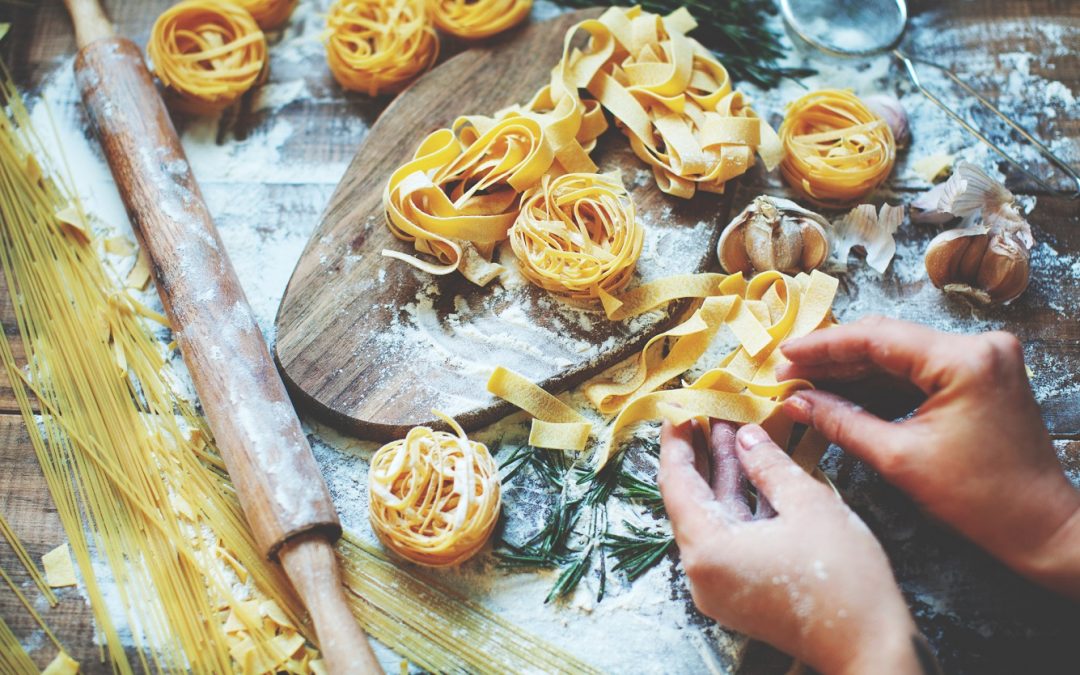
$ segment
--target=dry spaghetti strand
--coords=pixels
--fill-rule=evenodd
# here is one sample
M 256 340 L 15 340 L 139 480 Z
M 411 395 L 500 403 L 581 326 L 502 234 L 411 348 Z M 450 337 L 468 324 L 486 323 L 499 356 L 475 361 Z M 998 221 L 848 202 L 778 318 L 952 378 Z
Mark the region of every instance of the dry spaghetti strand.
M 326 46 L 328 63 L 333 76 L 343 88 L 373 96 L 386 93 L 396 93 L 434 64 L 440 51 L 438 37 L 428 18 L 423 0 L 338 0 L 330 9 L 327 19 Z
M 369 479 L 370 518 L 374 531 L 387 547 L 409 560 L 431 567 L 443 567 L 456 565 L 475 555 L 486 543 L 498 519 L 501 504 L 498 468 L 485 445 L 468 439 L 456 421 L 436 411 L 437 415 L 449 424 L 454 433 L 434 431 L 426 427 L 415 427 L 408 432 L 406 438 L 383 446 L 372 458 Z
M 624 288 L 631 279 L 642 250 L 644 232 L 636 217 L 634 204 L 618 173 L 606 174 L 567 174 L 553 178 L 545 175 L 542 184 L 524 194 L 521 210 L 508 236 L 523 275 L 535 284 L 549 291 L 577 301 L 598 302 L 602 291 L 613 295 Z
M 504 31 L 518 24 L 527 17 L 532 6 L 532 0 L 425 0 L 439 29 L 465 39 L 478 39 L 488 37 Z
M 838 208 L 856 203 L 883 183 L 892 171 L 896 153 L 895 141 L 889 126 L 849 90 L 830 89 L 812 92 L 789 104 L 779 133 L 786 152 L 780 170 L 789 186 L 809 201 L 821 207 Z
M 211 113 L 228 107 L 254 86 L 264 80 L 268 73 L 267 44 L 264 35 L 253 17 L 244 8 L 230 3 L 211 0 L 185 0 L 167 10 L 155 21 L 147 46 L 147 51 L 154 73 L 166 88 L 173 103 L 182 110 L 193 113 Z

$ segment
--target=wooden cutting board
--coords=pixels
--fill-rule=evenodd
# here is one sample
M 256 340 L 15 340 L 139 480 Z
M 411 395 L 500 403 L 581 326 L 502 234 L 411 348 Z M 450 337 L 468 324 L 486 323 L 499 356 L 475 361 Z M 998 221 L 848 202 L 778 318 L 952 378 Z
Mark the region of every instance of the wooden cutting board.
M 575 23 L 598 12 L 590 9 L 520 28 L 496 43 L 464 51 L 431 71 L 393 101 L 372 128 L 344 176 L 291 277 L 277 316 L 276 360 L 297 404 L 320 420 L 361 437 L 384 440 L 400 437 L 417 424 L 435 425 L 432 408 L 453 416 L 468 430 L 494 421 L 514 410 L 487 393 L 485 383 L 492 369 L 499 364 L 520 372 L 553 393 L 570 388 L 640 350 L 648 339 L 671 325 L 683 307 L 650 313 L 629 321 L 609 322 L 601 311 L 575 307 L 530 284 L 521 277 L 508 244 L 498 250 L 498 260 L 509 268 L 502 278 L 480 289 L 457 274 L 437 278 L 379 254 L 385 248 L 412 252 L 411 246 L 392 237 L 385 224 L 381 196 L 390 173 L 408 160 L 424 136 L 464 114 L 490 114 L 506 106 L 527 101 L 547 80 L 560 55 L 565 31 Z M 714 246 L 729 213 L 729 198 L 701 193 L 690 201 L 668 197 L 657 190 L 650 171 L 632 153 L 623 134 L 612 127 L 601 140 L 593 156 L 602 171 L 620 169 L 647 233 L 635 283 L 666 276 L 714 269 Z

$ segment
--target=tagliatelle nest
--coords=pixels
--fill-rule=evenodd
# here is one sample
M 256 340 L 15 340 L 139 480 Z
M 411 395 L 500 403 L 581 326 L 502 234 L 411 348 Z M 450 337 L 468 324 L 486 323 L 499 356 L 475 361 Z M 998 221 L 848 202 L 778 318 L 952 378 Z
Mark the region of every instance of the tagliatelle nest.
M 277 28 L 287 21 L 297 5 L 299 0 L 231 0 L 248 11 L 262 29 L 267 30 Z
M 501 507 L 501 493 L 497 465 L 484 444 L 469 440 L 459 425 L 452 418 L 434 412 L 450 425 L 454 433 L 434 431 L 426 427 L 414 427 L 405 438 L 383 446 L 372 458 L 369 475 L 370 521 L 377 536 L 387 547 L 408 560 L 431 567 L 443 567 L 456 565 L 472 557 L 482 548 L 494 529 Z
M 598 301 L 602 292 L 613 294 L 625 287 L 630 280 L 642 251 L 643 229 L 636 218 L 634 203 L 623 186 L 618 172 L 609 174 L 568 174 L 553 178 L 545 175 L 542 184 L 524 194 L 520 213 L 509 233 L 510 242 L 524 276 L 540 287 L 574 300 Z
M 343 88 L 376 96 L 383 93 L 396 93 L 433 65 L 439 55 L 439 40 L 425 9 L 424 0 L 338 0 L 330 9 L 327 19 L 326 47 L 328 64 L 334 77 Z
M 884 182 L 892 171 L 896 154 L 896 144 L 888 124 L 873 112 L 849 90 L 822 90 L 807 94 L 789 105 L 779 133 L 785 152 L 780 168 L 788 185 L 803 197 L 818 206 L 834 208 L 851 205 L 867 195 Z
M 488 37 L 509 29 L 524 20 L 528 15 L 532 6 L 532 0 L 426 0 L 429 9 L 438 28 L 458 37 L 469 39 L 478 39 Z
M 264 35 L 249 12 L 236 5 L 208 0 L 186 0 L 165 11 L 155 22 L 147 46 L 147 53 L 154 73 L 166 88 L 175 104 L 185 112 L 208 113 L 228 107 L 254 86 L 264 80 L 267 74 L 267 44 Z

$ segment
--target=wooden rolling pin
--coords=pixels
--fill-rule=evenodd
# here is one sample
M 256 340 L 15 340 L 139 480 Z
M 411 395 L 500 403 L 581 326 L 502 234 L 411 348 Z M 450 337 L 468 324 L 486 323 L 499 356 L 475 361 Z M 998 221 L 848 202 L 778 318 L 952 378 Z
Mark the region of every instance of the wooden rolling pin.
M 64 0 L 73 20 L 80 50 L 75 63 L 77 85 L 141 244 L 151 262 L 161 299 L 256 542 L 270 559 L 278 559 L 309 612 L 329 671 L 336 673 L 381 672 L 368 642 L 347 606 L 333 544 L 342 531 L 338 516 L 297 417 L 206 206 L 167 111 L 153 83 L 137 45 L 115 34 L 97 0 Z

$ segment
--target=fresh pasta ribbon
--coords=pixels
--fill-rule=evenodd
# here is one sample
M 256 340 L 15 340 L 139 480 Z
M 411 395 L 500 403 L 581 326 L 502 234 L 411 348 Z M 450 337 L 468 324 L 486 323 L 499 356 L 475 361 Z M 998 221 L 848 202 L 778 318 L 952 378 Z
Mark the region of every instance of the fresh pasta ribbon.
M 436 25 L 443 31 L 464 39 L 479 39 L 489 37 L 509 29 L 521 22 L 528 16 L 532 6 L 532 0 L 426 0 Z
M 335 79 L 343 88 L 373 96 L 385 93 L 396 93 L 435 63 L 439 53 L 439 41 L 422 0 L 338 0 L 331 7 L 327 16 L 327 31 L 325 37 L 328 65 Z
M 250 14 L 243 8 L 233 4 L 208 0 L 185 0 L 164 11 L 154 23 L 147 45 L 147 52 L 154 73 L 164 86 L 177 106 L 185 112 L 198 113 L 216 112 L 232 104 L 255 85 L 265 80 L 268 72 L 267 47 L 265 36 Z
M 575 192 L 591 205 L 609 179 L 594 175 L 599 171 L 589 155 L 607 126 L 604 110 L 610 111 L 629 138 L 636 155 L 652 166 L 659 186 L 669 194 L 690 198 L 697 189 L 720 192 L 727 181 L 747 171 L 758 153 L 770 169 L 780 160 L 780 140 L 732 87 L 727 71 L 706 49 L 684 34 L 697 24 L 684 8 L 664 18 L 635 8 L 611 8 L 598 19 L 584 20 L 565 33 L 562 56 L 548 83 L 529 102 L 504 109 L 493 116 L 461 117 L 451 129 L 441 129 L 426 137 L 410 162 L 392 175 L 384 195 L 388 226 L 397 238 L 414 243 L 418 256 L 388 250 L 383 253 L 438 276 L 458 270 L 475 283 L 486 284 L 503 270 L 490 260 L 496 244 L 508 235 L 512 223 L 522 217 L 512 243 L 527 279 L 549 290 L 575 299 L 608 302 L 625 285 L 641 252 L 635 227 L 621 240 L 614 226 L 623 219 L 611 216 L 611 235 L 590 230 L 587 242 L 581 227 L 586 222 L 552 205 L 550 189 L 574 181 L 592 186 Z M 494 3 L 459 0 L 432 0 L 428 3 L 437 24 L 441 9 L 470 5 L 476 13 Z M 604 213 L 627 213 L 620 191 Z M 586 88 L 593 98 L 582 99 L 581 90 Z
M 444 567 L 456 565 L 475 555 L 484 545 L 494 529 L 500 512 L 501 502 L 498 467 L 485 445 L 469 440 L 456 421 L 437 411 L 432 411 L 451 426 L 453 433 L 434 431 L 426 427 L 416 427 L 410 430 L 405 439 L 389 443 L 376 452 L 371 461 L 369 479 L 370 521 L 376 534 L 387 547 L 413 562 L 432 567 Z
M 522 409 L 533 417 L 529 440 L 531 446 L 551 449 L 580 451 L 585 449 L 593 426 L 582 416 L 557 398 L 519 374 L 500 366 L 494 370 L 487 384 L 488 392 Z
M 760 423 L 782 447 L 786 447 L 793 424 L 781 411 L 781 401 L 795 391 L 813 386 L 802 380 L 776 382 L 775 369 L 785 360 L 777 346 L 787 338 L 797 337 L 831 323 L 831 306 L 839 281 L 816 270 L 793 278 L 777 272 L 760 273 L 747 284 L 742 295 L 708 297 L 695 315 L 663 337 L 678 339 L 664 359 L 653 340 L 647 344 L 639 359 L 638 370 L 630 382 L 637 386 L 617 389 L 610 383 L 594 383 L 586 386 L 587 398 L 605 414 L 617 411 L 608 440 L 597 448 L 594 464 L 598 470 L 612 457 L 620 433 L 637 422 L 666 418 L 677 424 L 696 418 L 717 418 L 741 424 Z M 654 391 L 667 381 L 690 369 L 701 357 L 721 324 L 729 326 L 741 345 L 720 360 L 719 364 L 692 382 L 677 389 Z
M 520 212 L 509 232 L 509 238 L 523 276 L 542 288 L 572 300 L 593 301 L 600 299 L 599 292 L 616 293 L 629 284 L 642 250 L 644 233 L 637 219 L 633 201 L 623 186 L 620 173 L 609 174 L 567 174 L 557 177 L 545 176 L 540 184 L 523 195 Z
M 230 0 L 248 11 L 263 30 L 271 30 L 279 27 L 287 21 L 297 6 L 299 0 Z
M 779 132 L 785 153 L 781 165 L 781 172 L 789 186 L 812 203 L 824 207 L 842 207 L 857 202 L 882 184 L 892 171 L 896 153 L 896 145 L 890 127 L 849 90 L 828 89 L 809 93 L 789 105 Z
M 684 7 L 664 18 L 637 8 L 610 8 L 599 20 L 610 32 L 616 43 L 616 56 L 587 86 L 590 93 L 615 117 L 638 157 L 652 167 L 659 188 L 666 193 L 688 199 L 698 190 L 722 193 L 726 182 L 746 172 L 753 164 L 756 151 L 770 170 L 779 162 L 783 151 L 776 133 L 756 115 L 740 92 L 734 91 L 727 69 L 704 47 L 686 34 L 698 24 Z

